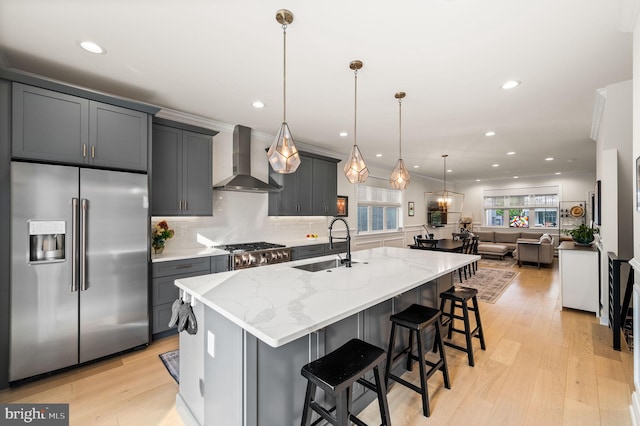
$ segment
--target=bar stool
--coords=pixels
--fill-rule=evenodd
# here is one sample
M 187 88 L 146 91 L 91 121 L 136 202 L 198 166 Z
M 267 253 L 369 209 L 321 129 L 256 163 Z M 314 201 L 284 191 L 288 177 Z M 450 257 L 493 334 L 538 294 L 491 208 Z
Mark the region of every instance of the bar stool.
M 486 350 L 484 335 L 481 322 L 477 298 L 478 291 L 473 288 L 458 286 L 454 286 L 440 294 L 441 300 L 440 309 L 443 318 L 442 323 L 442 327 L 448 327 L 447 339 L 451 339 L 454 331 L 465 335 L 466 341 L 466 347 L 460 346 L 449 341 L 444 341 L 444 344 L 453 348 L 467 353 L 469 366 L 474 366 L 474 357 L 473 352 L 472 337 L 479 338 L 482 350 Z M 469 316 L 469 311 L 473 311 L 475 315 L 476 327 L 471 331 Z M 463 320 L 465 330 L 454 328 L 454 319 Z M 447 313 L 445 309 L 446 300 L 450 301 L 450 308 Z M 462 309 L 462 316 L 455 313 L 455 308 Z M 467 306 L 470 300 L 472 303 L 472 307 Z M 435 346 L 433 350 L 438 350 Z
M 423 414 L 426 418 L 430 416 L 430 410 L 428 394 L 427 380 L 437 371 L 442 371 L 446 388 L 451 389 L 441 330 L 441 314 L 439 310 L 416 304 L 412 304 L 409 308 L 391 316 L 392 326 L 387 357 L 385 381 L 387 386 L 390 378 L 422 395 Z M 418 361 L 420 369 L 420 387 L 413 384 L 392 373 L 393 362 L 405 355 L 407 356 L 407 370 L 412 371 L 412 361 Z M 432 326 L 435 330 L 435 345 L 439 348 L 440 358 L 436 363 L 425 359 L 422 331 L 427 329 Z M 393 354 L 397 326 L 409 329 L 409 339 L 408 346 L 395 356 Z M 415 332 L 418 355 L 414 355 L 412 345 Z M 425 366 L 429 367 L 428 371 Z
M 333 425 L 347 426 L 350 420 L 359 425 L 367 426 L 351 412 L 351 386 L 356 382 L 375 392 L 376 392 L 383 426 L 390 426 L 391 422 L 386 394 L 386 384 L 382 374 L 381 369 L 386 359 L 385 350 L 358 339 L 352 339 L 334 351 L 302 367 L 301 374 L 308 380 L 306 389 L 305 402 L 302 417 L 301 426 L 310 426 L 311 414 L 310 409 L 322 416 L 311 425 L 316 425 L 324 419 Z M 314 400 L 317 386 L 321 388 L 325 393 L 334 397 L 337 405 L 327 410 Z M 373 369 L 375 384 L 362 377 Z

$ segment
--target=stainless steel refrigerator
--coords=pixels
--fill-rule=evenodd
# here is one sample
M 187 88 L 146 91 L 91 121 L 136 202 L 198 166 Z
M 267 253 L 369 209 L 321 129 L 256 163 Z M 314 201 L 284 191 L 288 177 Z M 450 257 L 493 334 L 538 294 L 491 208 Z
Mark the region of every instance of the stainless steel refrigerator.
M 148 184 L 147 175 L 75 167 L 11 162 L 11 184 L 12 252 L 10 300 L 10 382 L 92 360 L 148 343 L 149 327 L 147 274 L 149 253 Z

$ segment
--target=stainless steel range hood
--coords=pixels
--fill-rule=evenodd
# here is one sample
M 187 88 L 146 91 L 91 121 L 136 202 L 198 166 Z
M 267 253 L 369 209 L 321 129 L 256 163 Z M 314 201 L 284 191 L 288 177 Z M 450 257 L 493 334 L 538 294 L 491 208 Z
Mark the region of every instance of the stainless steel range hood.
M 213 190 L 219 190 L 249 192 L 277 192 L 282 189 L 276 185 L 271 185 L 251 176 L 251 128 L 239 125 L 236 125 L 233 133 L 233 154 L 232 158 L 233 170 L 233 175 L 213 186 Z

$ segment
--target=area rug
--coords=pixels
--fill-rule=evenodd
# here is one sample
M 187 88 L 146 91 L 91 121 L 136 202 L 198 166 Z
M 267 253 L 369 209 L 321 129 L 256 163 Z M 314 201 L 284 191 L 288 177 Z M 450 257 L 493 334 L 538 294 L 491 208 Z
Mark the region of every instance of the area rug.
M 510 256 L 506 256 L 504 259 L 492 258 L 482 258 L 478 263 L 480 267 L 514 267 L 517 263 L 516 259 Z
M 478 299 L 487 303 L 495 303 L 520 272 L 505 269 L 485 268 L 478 268 L 475 275 L 468 279 L 463 281 L 460 285 L 466 287 L 474 288 L 478 290 Z
M 158 355 L 169 373 L 178 384 L 179 382 L 179 350 L 174 350 Z

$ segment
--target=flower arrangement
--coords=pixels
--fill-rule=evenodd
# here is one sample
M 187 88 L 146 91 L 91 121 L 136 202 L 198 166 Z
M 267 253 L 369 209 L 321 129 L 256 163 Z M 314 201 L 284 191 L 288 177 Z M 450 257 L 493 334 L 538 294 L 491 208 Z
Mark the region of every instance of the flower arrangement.
M 155 253 L 162 253 L 165 245 L 166 240 L 172 238 L 175 234 L 174 230 L 170 229 L 168 224 L 165 219 L 153 226 L 152 233 L 152 246 Z

